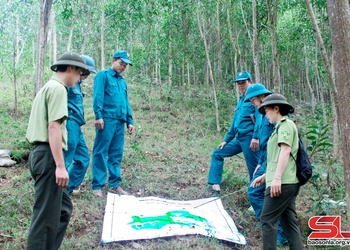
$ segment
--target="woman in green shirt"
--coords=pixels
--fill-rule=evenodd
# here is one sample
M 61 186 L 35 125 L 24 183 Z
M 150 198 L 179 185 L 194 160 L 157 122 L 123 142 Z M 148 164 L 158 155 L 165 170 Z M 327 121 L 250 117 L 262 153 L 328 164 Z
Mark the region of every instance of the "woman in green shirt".
M 277 227 L 279 218 L 283 228 L 291 249 L 301 249 L 303 248 L 300 230 L 298 226 L 295 205 L 295 201 L 299 190 L 298 179 L 296 176 L 296 165 L 290 154 L 296 156 L 298 149 L 298 133 L 295 123 L 288 118 L 288 114 L 295 112 L 293 106 L 288 103 L 285 97 L 279 94 L 271 94 L 264 100 L 259 109 L 260 113 L 265 114 L 270 123 L 276 123 L 275 129 L 268 140 L 267 149 L 267 160 L 266 173 L 255 180 L 250 186 L 257 187 L 266 182 L 266 187 L 263 210 L 262 209 L 261 219 L 263 238 L 263 249 L 276 249 Z

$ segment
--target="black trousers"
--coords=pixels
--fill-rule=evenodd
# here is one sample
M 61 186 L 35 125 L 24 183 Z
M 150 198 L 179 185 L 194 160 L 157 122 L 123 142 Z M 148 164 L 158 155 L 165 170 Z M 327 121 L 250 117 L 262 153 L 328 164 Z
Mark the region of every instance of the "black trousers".
M 59 187 L 56 183 L 56 178 L 55 174 L 56 166 L 48 143 L 40 143 L 35 146 L 29 157 L 29 170 L 35 182 L 34 186 L 35 192 L 33 211 L 32 219 L 27 240 L 27 250 L 59 249 L 68 225 L 73 209 L 72 203 L 65 189 Z
M 276 246 L 278 222 L 279 218 L 289 244 L 290 249 L 299 250 L 303 249 L 302 239 L 301 237 L 300 230 L 297 223 L 297 217 L 295 205 L 295 201 L 299 190 L 299 184 L 283 184 L 282 187 L 282 194 L 278 197 L 270 197 L 270 187 L 266 188 L 264 202 L 261 218 L 263 241 L 263 249 L 273 250 L 277 248 Z

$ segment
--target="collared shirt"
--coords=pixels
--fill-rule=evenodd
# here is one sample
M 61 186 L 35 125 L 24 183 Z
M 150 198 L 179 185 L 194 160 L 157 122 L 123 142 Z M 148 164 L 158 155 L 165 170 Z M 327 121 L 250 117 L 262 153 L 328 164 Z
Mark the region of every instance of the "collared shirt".
M 274 125 L 269 122 L 265 115 L 262 115 L 262 117 L 260 125 L 258 129 L 259 129 L 259 148 L 260 154 L 258 164 L 262 166 L 266 161 L 267 151 L 267 144 L 268 140 L 272 133 L 274 129 Z
M 117 73 L 111 67 L 107 70 L 103 70 L 98 73 L 95 78 L 94 83 L 93 105 L 93 109 L 95 114 L 95 119 L 106 118 L 118 119 L 127 123 L 133 125 L 132 111 L 128 99 L 127 86 L 125 81 L 121 74 Z
M 267 155 L 266 178 L 266 187 L 270 187 L 276 170 L 280 152 L 280 144 L 283 143 L 287 145 L 291 148 L 291 153 L 296 156 L 298 149 L 298 132 L 296 126 L 292 120 L 285 116 L 277 123 L 275 129 L 271 135 L 268 141 L 267 146 Z M 299 182 L 296 173 L 296 164 L 292 157 L 290 156 L 285 169 L 281 178 L 281 184 L 295 184 Z
M 45 142 L 48 143 L 49 141 L 48 128 L 49 123 L 60 120 L 62 121 L 60 127 L 62 135 L 62 148 L 67 150 L 67 139 L 66 120 L 68 116 L 67 101 L 67 89 L 63 84 L 61 79 L 54 75 L 43 87 L 37 94 L 33 102 L 33 103 L 29 120 L 26 135 L 28 142 L 33 143 Z
M 258 129 L 259 126 L 256 114 L 258 114 L 257 109 L 253 106 L 251 102 L 244 102 L 245 97 L 246 96 L 242 95 L 237 103 L 232 123 L 229 130 L 226 134 L 224 139 L 225 143 L 230 141 L 236 137 L 248 135 L 252 135 L 252 138 L 259 138 Z M 252 115 L 256 121 L 255 125 L 252 119 Z
M 84 107 L 83 103 L 84 95 L 81 88 L 82 81 L 80 81 L 73 87 L 68 87 L 68 119 L 75 121 L 79 126 L 86 124 L 86 122 L 84 118 Z

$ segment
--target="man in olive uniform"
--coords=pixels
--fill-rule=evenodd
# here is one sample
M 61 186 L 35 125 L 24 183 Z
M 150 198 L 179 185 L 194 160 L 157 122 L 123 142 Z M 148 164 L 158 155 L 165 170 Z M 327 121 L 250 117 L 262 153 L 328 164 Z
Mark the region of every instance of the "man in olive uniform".
M 34 181 L 34 186 L 35 192 L 32 218 L 27 241 L 27 250 L 48 249 L 59 249 L 69 222 L 73 207 L 72 203 L 66 191 L 69 179 L 65 164 L 63 149 L 67 149 L 67 138 L 66 121 L 68 116 L 67 101 L 67 87 L 72 87 L 80 80 L 80 76 L 87 73 L 88 69 L 85 62 L 82 57 L 75 53 L 66 53 L 61 56 L 55 64 L 51 66 L 51 69 L 56 72 L 38 93 L 34 99 L 27 129 L 26 137 L 29 142 L 34 145 L 33 149 L 29 157 L 29 169 Z

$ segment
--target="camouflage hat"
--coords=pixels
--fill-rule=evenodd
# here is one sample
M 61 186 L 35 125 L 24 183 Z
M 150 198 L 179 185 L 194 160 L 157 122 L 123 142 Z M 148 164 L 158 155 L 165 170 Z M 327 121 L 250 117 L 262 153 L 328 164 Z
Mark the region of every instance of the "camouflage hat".
M 79 54 L 72 52 L 70 53 L 66 53 L 60 56 L 56 63 L 55 63 L 51 66 L 51 70 L 57 72 L 57 66 L 61 65 L 74 66 L 84 69 L 83 74 L 83 75 L 87 75 L 90 73 L 89 69 L 84 60 Z

